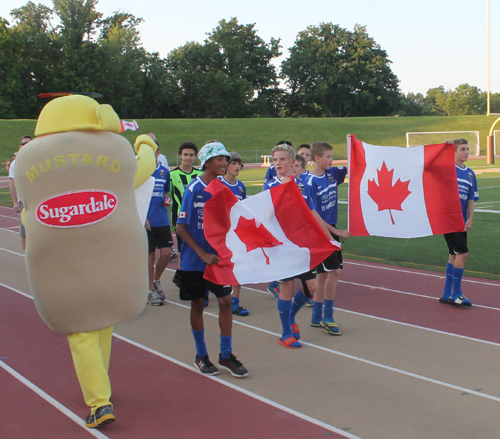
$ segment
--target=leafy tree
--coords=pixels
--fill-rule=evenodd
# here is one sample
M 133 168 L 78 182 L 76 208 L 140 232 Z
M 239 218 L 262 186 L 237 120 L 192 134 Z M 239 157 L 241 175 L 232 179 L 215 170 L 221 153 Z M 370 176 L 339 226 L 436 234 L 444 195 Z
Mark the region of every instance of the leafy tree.
M 486 95 L 481 96 L 481 90 L 477 87 L 466 84 L 461 84 L 452 92 L 448 100 L 447 105 L 449 115 L 469 115 L 484 114 L 486 111 Z
M 290 52 L 289 58 L 282 63 L 282 75 L 288 87 L 288 91 L 285 104 L 289 115 L 328 116 L 359 116 L 392 114 L 399 107 L 398 79 L 391 70 L 387 53 L 368 35 L 364 26 L 356 25 L 352 32 L 331 23 L 322 23 L 318 26 L 311 26 L 299 33 Z
M 6 74 L 9 78 L 8 85 L 9 89 L 5 96 L 10 96 L 11 102 L 10 107 L 18 117 L 35 117 L 43 104 L 37 100 L 37 95 L 45 88 L 52 87 L 55 82 L 55 72 L 59 69 L 61 47 L 55 30 L 51 23 L 53 11 L 42 4 L 36 5 L 29 1 L 25 6 L 12 10 L 11 14 L 15 24 L 7 30 L 5 21 L 3 25 L 3 31 L 8 40 L 6 44 L 7 53 L 10 53 L 8 47 L 15 48 L 15 52 L 11 52 L 10 61 L 15 61 L 11 64 L 2 62 L 0 64 L 9 70 Z
M 420 93 L 415 94 L 410 91 L 407 95 L 401 94 L 401 107 L 399 111 L 399 115 L 404 116 L 422 116 L 425 103 L 425 97 Z

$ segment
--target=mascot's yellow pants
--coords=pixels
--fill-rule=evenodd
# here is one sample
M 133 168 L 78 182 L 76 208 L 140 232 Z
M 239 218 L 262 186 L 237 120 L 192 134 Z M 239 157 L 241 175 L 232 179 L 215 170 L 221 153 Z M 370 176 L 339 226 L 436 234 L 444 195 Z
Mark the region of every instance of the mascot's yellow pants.
M 92 415 L 99 407 L 110 405 L 111 389 L 108 373 L 110 358 L 113 327 L 110 327 L 97 331 L 82 333 L 68 333 L 67 336 L 71 350 L 74 364 L 77 375 L 83 394 L 85 402 L 91 409 Z

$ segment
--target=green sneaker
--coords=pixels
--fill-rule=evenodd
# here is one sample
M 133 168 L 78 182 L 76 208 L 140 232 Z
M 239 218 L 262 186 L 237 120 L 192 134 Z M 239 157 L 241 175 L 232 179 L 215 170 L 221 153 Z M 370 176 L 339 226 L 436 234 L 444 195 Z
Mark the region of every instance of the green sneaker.
M 322 321 L 321 320 L 320 325 L 329 335 L 342 335 L 342 334 L 336 322 L 328 322 Z

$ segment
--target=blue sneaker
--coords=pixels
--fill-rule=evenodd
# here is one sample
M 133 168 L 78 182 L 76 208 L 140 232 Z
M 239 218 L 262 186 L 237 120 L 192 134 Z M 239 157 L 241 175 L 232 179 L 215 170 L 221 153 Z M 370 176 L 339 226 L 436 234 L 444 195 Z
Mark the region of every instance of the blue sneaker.
M 314 305 L 314 299 L 312 298 L 310 298 L 306 304 L 306 306 L 311 307 L 315 306 Z
M 452 298 L 448 298 L 447 301 L 448 304 L 456 306 L 472 306 L 472 304 L 470 300 L 464 296 L 462 295 L 461 295 L 454 299 Z
M 319 325 L 330 335 L 340 335 L 342 334 L 336 322 L 332 321 L 326 321 L 322 320 Z
M 270 285 L 267 289 L 268 292 L 272 295 L 275 300 L 277 300 L 279 299 L 279 295 L 280 293 L 278 288 L 275 288 Z

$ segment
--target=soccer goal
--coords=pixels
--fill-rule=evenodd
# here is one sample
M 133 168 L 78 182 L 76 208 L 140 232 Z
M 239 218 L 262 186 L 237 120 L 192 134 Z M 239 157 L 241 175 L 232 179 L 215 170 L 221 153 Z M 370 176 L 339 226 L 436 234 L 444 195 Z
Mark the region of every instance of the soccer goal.
M 453 140 L 463 138 L 467 140 L 469 145 L 471 155 L 480 156 L 481 152 L 479 131 L 451 131 L 447 132 L 406 132 L 406 139 L 407 147 L 413 146 L 435 144 L 442 143 L 447 140 Z

